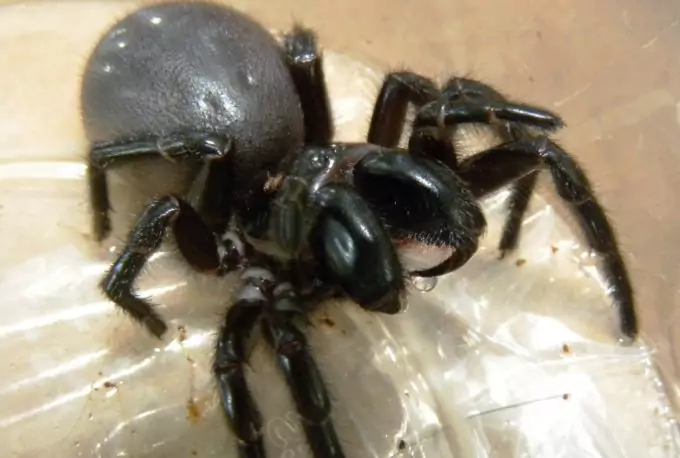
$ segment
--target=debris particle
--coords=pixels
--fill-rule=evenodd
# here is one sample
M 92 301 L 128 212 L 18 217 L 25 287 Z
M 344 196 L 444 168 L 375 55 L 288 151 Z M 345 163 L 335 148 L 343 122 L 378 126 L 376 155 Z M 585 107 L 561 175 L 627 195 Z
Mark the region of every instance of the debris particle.
M 527 260 L 523 258 L 520 258 L 516 260 L 515 264 L 517 267 L 521 267 L 527 263 Z
M 565 354 L 571 354 L 572 349 L 571 348 L 568 344 L 564 343 L 562 347 L 562 353 Z
M 266 192 L 272 192 L 277 190 L 281 185 L 283 181 L 283 174 L 278 174 L 273 176 L 269 176 L 267 180 L 264 184 L 263 189 Z
M 194 456 L 198 456 L 198 452 L 195 450 L 191 450 L 191 455 Z
M 402 439 L 400 439 L 398 443 L 398 450 L 401 451 L 405 450 L 406 448 L 406 442 Z
M 566 394 L 563 394 L 562 398 L 565 400 L 568 400 L 570 398 L 570 394 L 568 393 L 564 393 Z
M 88 416 L 88 420 L 93 420 L 94 418 L 93 414 L 91 413 L 89 413 Z
M 200 419 L 201 413 L 200 409 L 193 398 L 187 401 L 187 410 L 188 414 L 187 417 L 190 421 L 195 422 Z
M 107 388 L 116 388 L 116 384 L 113 382 L 109 381 L 105 381 L 103 384 L 104 387 Z
M 559 251 L 559 249 L 556 245 L 552 245 L 551 248 L 552 253 L 555 254 Z
M 335 327 L 336 323 L 330 318 L 326 316 L 326 317 L 321 318 L 321 323 L 331 328 L 334 327 Z

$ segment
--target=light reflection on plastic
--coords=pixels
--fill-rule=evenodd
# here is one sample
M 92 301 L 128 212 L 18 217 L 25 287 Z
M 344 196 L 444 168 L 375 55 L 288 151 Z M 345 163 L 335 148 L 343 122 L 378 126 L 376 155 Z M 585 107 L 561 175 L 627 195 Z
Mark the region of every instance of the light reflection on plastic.
M 105 397 L 106 398 L 110 398 L 118 394 L 118 390 L 117 388 L 113 388 L 106 392 Z
M 180 352 L 184 349 L 189 348 L 197 348 L 204 344 L 213 334 L 213 332 L 206 331 L 204 332 L 196 332 L 186 339 L 182 341 L 179 339 L 175 339 L 167 345 L 164 349 L 164 351 L 176 352 Z
M 88 386 L 72 392 L 57 398 L 52 401 L 34 409 L 0 420 L 0 428 L 8 427 L 15 423 L 32 417 L 39 414 L 46 412 L 80 398 L 85 397 L 91 392 L 91 388 L 88 384 Z
M 0 338 L 19 332 L 23 332 L 52 325 L 61 322 L 68 322 L 88 316 L 103 314 L 113 309 L 113 304 L 107 301 L 99 301 L 81 306 L 69 308 L 62 312 L 38 318 L 27 320 L 8 326 L 0 327 Z M 182 282 L 176 284 L 154 288 L 149 288 L 142 293 L 147 295 L 159 295 L 173 291 L 186 284 Z
M 58 162 L 29 162 L 4 164 L 0 165 L 0 179 L 18 179 L 22 180 L 31 179 L 81 179 L 85 176 L 86 170 L 85 164 L 81 162 L 60 161 Z
M 90 353 L 77 357 L 66 363 L 45 371 L 39 373 L 34 377 L 28 378 L 20 381 L 9 386 L 0 392 L 0 394 L 4 394 L 19 390 L 24 387 L 35 383 L 44 379 L 53 378 L 85 366 L 109 353 L 108 349 Z
M 27 331 L 39 328 L 50 326 L 60 322 L 71 321 L 88 316 L 103 314 L 112 309 L 113 305 L 107 301 L 99 301 L 81 306 L 73 307 L 61 312 L 33 319 L 23 321 L 9 326 L 0 327 L 0 337 L 5 337 L 14 333 Z
M 93 390 L 103 388 L 106 381 L 101 381 L 94 384 L 89 384 L 82 388 L 73 391 L 57 398 L 52 401 L 34 409 L 0 420 L 0 428 L 8 427 L 13 424 L 54 409 L 75 400 L 88 396 Z M 145 359 L 139 363 L 111 375 L 106 379 L 110 380 L 113 379 L 118 380 L 131 375 L 150 365 L 156 356 L 152 356 Z
M 111 433 L 104 438 L 103 442 L 108 442 L 111 440 L 124 429 L 129 426 L 133 423 L 151 416 L 163 411 L 164 410 L 169 410 L 169 407 L 153 409 L 146 411 L 134 416 L 129 420 L 120 422 L 111 432 Z
M 387 357 L 390 361 L 395 362 L 397 361 L 397 357 L 393 349 L 389 346 L 385 346 L 383 354 Z
M 417 412 L 419 413 L 420 419 L 423 423 L 423 430 L 427 430 L 431 427 L 442 427 L 437 413 L 432 406 L 427 403 L 424 398 L 419 396 L 412 400 L 417 407 Z M 422 374 L 418 374 L 412 384 L 414 392 L 422 392 L 424 389 L 429 391 L 429 383 Z

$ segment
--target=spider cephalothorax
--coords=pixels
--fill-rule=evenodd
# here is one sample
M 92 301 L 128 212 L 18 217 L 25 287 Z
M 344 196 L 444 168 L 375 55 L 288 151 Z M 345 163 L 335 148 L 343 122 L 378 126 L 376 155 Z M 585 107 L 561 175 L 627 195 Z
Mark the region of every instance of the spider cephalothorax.
M 332 143 L 332 127 L 321 59 L 313 32 L 299 27 L 285 37 L 283 47 L 256 22 L 230 9 L 210 3 L 191 2 L 151 6 L 134 12 L 115 25 L 98 44 L 86 66 L 82 95 L 84 121 L 92 144 L 88 167 L 96 237 L 102 240 L 110 230 L 106 169 L 119 163 L 144 159 L 188 160 L 203 163 L 208 171 L 199 210 L 179 195 L 161 196 L 149 205 L 132 229 L 127 243 L 101 284 L 104 294 L 159 338 L 168 328 L 151 303 L 135 295 L 133 283 L 170 228 L 182 255 L 194 269 L 220 275 L 238 271 L 243 285 L 228 309 L 217 340 L 213 370 L 229 425 L 238 438 L 241 457 L 265 457 L 261 415 L 246 384 L 247 341 L 256 324 L 273 350 L 293 395 L 311 450 L 317 458 L 345 456 L 330 417 L 331 405 L 323 379 L 311 355 L 298 320 L 329 296 L 347 296 L 368 311 L 395 314 L 402 309 L 406 276 L 439 276 L 460 268 L 474 255 L 487 224 L 477 200 L 507 185 L 515 186 L 509 216 L 500 247 L 503 253 L 516 247 L 520 223 L 539 170 L 548 169 L 560 196 L 570 205 L 591 247 L 601 255 L 625 335 L 634 338 L 637 328 L 630 282 L 610 226 L 579 164 L 545 134 L 563 125 L 558 116 L 541 109 L 509 101 L 488 86 L 470 79 L 453 78 L 440 88 L 426 78 L 406 71 L 387 75 L 375 106 L 366 144 Z M 459 157 L 450 136 L 461 126 L 471 123 L 489 124 L 506 142 L 469 157 Z M 409 273 L 402 264 L 395 247 L 409 239 L 447 249 L 445 260 Z M 417 108 L 407 148 L 397 148 L 409 103 Z

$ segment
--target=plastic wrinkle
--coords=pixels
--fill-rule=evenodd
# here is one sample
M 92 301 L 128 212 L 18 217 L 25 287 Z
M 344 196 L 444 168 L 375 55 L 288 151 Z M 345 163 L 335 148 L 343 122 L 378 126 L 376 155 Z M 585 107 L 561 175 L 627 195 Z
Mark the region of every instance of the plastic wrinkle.
M 478 254 L 460 270 L 432 284 L 424 281 L 409 287 L 409 309 L 395 317 L 370 314 L 347 302 L 329 303 L 311 317 L 306 336 L 332 393 L 333 417 L 348 457 L 402 457 L 473 458 L 490 457 L 670 458 L 680 454 L 680 437 L 674 412 L 655 366 L 654 349 L 642 344 L 630 347 L 619 346 L 616 317 L 597 275 L 597 260 L 584 251 L 581 242 L 547 202 L 536 195 L 524 224 L 519 251 L 499 261 L 497 249 L 507 192 L 502 192 L 483 202 L 490 226 Z M 150 263 L 138 286 L 141 294 L 151 296 L 171 328 L 167 339 L 158 342 L 105 299 L 96 287 L 125 237 L 125 230 L 152 191 L 142 192 L 151 175 L 141 167 L 136 177 L 122 173 L 112 178 L 112 201 L 116 203 L 115 235 L 101 247 L 95 246 L 88 234 L 89 217 L 81 158 L 75 156 L 66 161 L 8 162 L 0 165 L 0 186 L 8 204 L 2 210 L 5 226 L 0 277 L 0 371 L 0 435 L 4 456 L 30 457 L 115 456 L 233 456 L 235 441 L 223 418 L 210 369 L 215 335 L 235 286 L 235 278 L 221 280 L 191 272 L 169 241 Z M 290 395 L 261 336 L 254 339 L 247 376 L 264 418 L 266 446 L 273 457 L 297 458 L 309 455 Z M 339 140 L 362 140 L 382 75 L 347 57 L 326 50 L 326 65 Z M 408 258 L 419 257 L 412 246 Z

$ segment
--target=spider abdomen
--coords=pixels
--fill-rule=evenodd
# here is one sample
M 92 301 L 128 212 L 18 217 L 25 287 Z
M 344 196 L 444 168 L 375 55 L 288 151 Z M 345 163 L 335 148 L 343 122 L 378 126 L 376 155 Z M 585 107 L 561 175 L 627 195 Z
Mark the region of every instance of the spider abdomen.
M 91 142 L 114 142 L 195 132 L 207 132 L 226 136 L 234 141 L 234 177 L 248 177 L 259 170 L 271 168 L 288 152 L 301 145 L 304 138 L 303 116 L 300 101 L 281 49 L 273 36 L 258 23 L 234 10 L 208 3 L 174 3 L 147 7 L 128 16 L 108 31 L 96 47 L 85 68 L 81 101 L 86 134 Z

